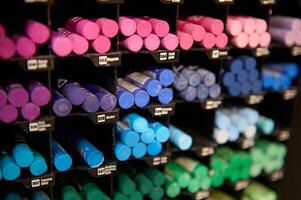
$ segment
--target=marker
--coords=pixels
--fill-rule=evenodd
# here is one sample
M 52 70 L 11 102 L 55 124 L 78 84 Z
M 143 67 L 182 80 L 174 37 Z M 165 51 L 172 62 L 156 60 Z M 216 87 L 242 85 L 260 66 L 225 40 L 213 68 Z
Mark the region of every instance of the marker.
M 95 40 L 99 35 L 100 30 L 99 26 L 95 23 L 87 19 L 77 16 L 78 17 L 73 17 L 68 20 L 66 24 L 66 29 L 67 29 L 72 32 L 78 33 L 79 34 L 86 38 L 88 40 Z
M 32 20 L 27 20 L 25 24 L 25 32 L 28 37 L 34 42 L 39 45 L 46 43 L 50 37 L 50 32 L 49 28 L 45 25 L 39 22 Z

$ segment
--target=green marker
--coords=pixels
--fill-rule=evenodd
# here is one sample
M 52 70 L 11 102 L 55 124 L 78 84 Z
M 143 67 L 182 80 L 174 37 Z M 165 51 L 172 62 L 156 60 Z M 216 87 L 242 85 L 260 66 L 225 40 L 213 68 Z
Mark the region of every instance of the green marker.
M 191 182 L 191 177 L 189 173 L 183 168 L 179 165 L 173 162 L 170 162 L 166 164 L 165 169 L 165 173 L 170 175 L 173 179 L 173 180 L 177 181 L 181 188 L 187 188 L 189 184 L 190 180 Z
M 144 174 L 140 173 L 141 174 L 137 174 L 134 179 L 137 187 L 139 190 L 143 195 L 149 195 L 153 188 L 153 184 L 152 183 Z
M 129 198 L 125 195 L 118 191 L 116 191 L 115 193 L 114 191 L 113 200 L 129 200 Z
M 211 178 L 208 176 L 204 177 L 203 179 L 199 181 L 200 187 L 200 189 L 204 190 L 208 190 L 210 188 L 211 184 Z
M 187 157 L 179 157 L 173 162 L 175 162 L 191 174 L 195 177 L 200 180 L 205 177 L 208 176 L 208 168 L 204 165 L 197 161 Z
M 137 190 L 133 192 L 128 198 L 130 200 L 143 200 L 143 196 L 142 193 Z
M 145 168 L 145 173 L 150 180 L 152 181 L 155 186 L 160 186 L 164 185 L 166 180 L 165 181 L 165 177 L 163 173 L 157 169 L 155 168 L 147 168 L 146 170 Z
M 121 192 L 126 195 L 129 195 L 133 193 L 136 189 L 135 183 L 130 179 L 130 177 L 124 174 L 122 174 L 118 176 L 118 187 Z
M 81 191 L 85 198 L 88 200 L 103 199 L 103 197 L 102 193 L 96 185 L 97 184 L 95 184 L 91 182 L 89 182 L 82 184 L 82 186 Z
M 181 190 L 181 189 L 178 183 L 172 179 L 173 178 L 169 176 L 171 175 L 166 174 L 165 176 L 166 178 L 165 189 L 167 197 L 172 198 L 174 198 L 180 194 Z
M 71 185 L 64 185 L 62 188 L 61 193 L 62 195 L 61 196 L 62 200 L 81 200 L 81 199 L 75 188 Z
M 190 193 L 194 193 L 198 191 L 200 187 L 199 180 L 197 179 L 191 179 L 191 180 L 188 185 L 187 189 Z
M 164 189 L 162 187 L 158 186 L 154 187 L 152 191 L 149 195 L 149 198 L 152 200 L 161 200 L 163 198 L 164 194 Z

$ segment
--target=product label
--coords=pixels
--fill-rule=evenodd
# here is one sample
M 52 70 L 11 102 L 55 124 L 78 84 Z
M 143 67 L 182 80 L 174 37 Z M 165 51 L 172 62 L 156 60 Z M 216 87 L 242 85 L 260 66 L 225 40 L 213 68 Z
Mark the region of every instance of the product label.
M 298 92 L 299 91 L 295 88 L 290 88 L 292 89 L 288 89 L 283 92 L 283 99 L 286 100 L 294 99 L 296 96 Z
M 52 184 L 54 179 L 52 178 L 54 177 L 46 177 L 44 178 L 36 178 L 32 179 L 30 184 L 31 188 L 36 188 L 50 185 Z
M 46 59 L 30 59 L 28 60 L 27 61 L 27 69 L 30 71 L 42 69 L 47 69 L 49 64 L 48 60 Z
M 250 105 L 257 104 L 258 104 L 263 101 L 264 97 L 263 95 L 249 95 L 246 99 L 246 103 Z
M 202 103 L 203 108 L 207 110 L 209 110 L 217 108 L 221 105 L 222 101 L 220 100 L 206 100 L 206 101 Z
M 260 0 L 260 4 L 263 5 L 274 5 L 276 2 L 276 0 Z
M 114 122 L 118 119 L 117 118 L 115 111 L 114 113 L 106 113 L 97 115 L 97 123 L 102 124 L 100 123 L 105 123 Z
M 218 4 L 226 5 L 230 5 L 234 3 L 234 0 L 215 0 L 215 3 Z
M 184 168 L 189 172 L 192 173 L 196 166 L 197 166 L 197 162 L 196 162 L 193 160 L 189 158 L 179 157 L 181 158 L 178 158 L 174 161 L 178 164 Z
M 162 3 L 173 4 L 178 4 L 183 3 L 183 0 L 161 0 Z
M 284 174 L 282 170 L 277 170 L 273 172 L 273 174 L 272 172 L 270 176 L 270 180 L 274 182 L 277 181 L 278 181 L 284 177 Z
M 29 132 L 37 132 L 50 131 L 52 128 L 52 124 L 51 122 L 41 121 L 36 121 L 38 122 L 33 122 L 29 123 L 28 128 Z
M 254 53 L 256 57 L 268 56 L 270 53 L 269 49 L 267 48 L 259 47 L 255 49 L 255 53 Z
M 301 47 L 297 46 L 296 46 L 292 48 L 291 52 L 292 56 L 300 56 L 301 54 Z
M 134 72 L 126 76 L 128 77 L 128 78 L 138 83 L 143 86 L 146 82 L 147 81 L 150 79 L 151 79 L 151 78 L 142 74 L 138 72 Z
M 99 63 L 98 61 L 99 66 L 108 65 L 114 63 L 119 63 L 120 59 L 118 56 L 112 56 L 110 57 L 106 55 L 107 56 L 99 56 Z
M 252 139 L 242 138 L 238 140 L 238 142 L 239 146 L 243 149 L 248 149 L 254 146 L 255 145 L 255 141 Z
M 174 51 L 170 52 L 161 52 L 159 55 L 159 61 L 163 61 L 174 60 L 176 59 L 176 52 Z
M 47 0 L 24 0 L 25 3 L 46 3 L 49 1 Z
M 117 81 L 118 85 L 123 88 L 131 92 L 132 93 L 136 92 L 135 91 L 140 89 L 140 88 L 123 79 L 119 78 Z
M 166 106 L 160 106 L 156 107 L 158 106 L 153 107 L 153 109 L 151 109 L 152 115 L 155 116 L 169 116 L 173 114 L 174 114 L 174 105 L 168 105 Z
M 200 151 L 201 156 L 208 156 L 214 154 L 214 148 L 210 147 L 204 147 L 202 148 L 201 149 L 201 153 Z
M 207 54 L 207 56 L 211 59 L 217 59 L 226 58 L 228 55 L 228 50 L 214 49 L 212 50 L 206 50 Z
M 157 166 L 165 164 L 168 162 L 169 158 L 167 155 L 162 155 L 160 156 L 147 158 L 145 159 L 148 164 L 152 166 Z

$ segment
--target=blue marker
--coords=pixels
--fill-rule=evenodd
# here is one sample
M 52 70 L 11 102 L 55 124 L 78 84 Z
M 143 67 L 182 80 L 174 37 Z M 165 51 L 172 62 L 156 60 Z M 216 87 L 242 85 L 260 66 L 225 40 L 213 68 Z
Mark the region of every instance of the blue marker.
M 65 150 L 57 141 L 53 140 L 52 141 L 52 151 L 54 164 L 55 168 L 59 171 L 65 171 L 69 170 L 72 165 L 72 159 L 71 157 Z
M 0 166 L 2 173 L 3 178 L 8 181 L 11 181 L 17 179 L 20 175 L 21 171 L 19 166 L 17 165 L 12 157 L 6 153 L 2 152 L 2 154 L 0 158 Z
M 148 123 L 146 119 L 136 113 L 132 113 L 123 118 L 123 122 L 127 124 L 130 128 L 139 133 L 145 132 L 148 127 Z
M 170 132 L 168 128 L 160 123 L 161 122 L 152 122 L 154 123 L 150 123 L 149 126 L 153 131 L 154 129 L 155 134 L 155 138 L 158 142 L 162 143 L 167 142 L 170 136 Z
M 184 68 L 181 72 L 181 73 L 188 81 L 189 85 L 194 87 L 198 86 L 201 82 L 201 76 L 194 70 L 190 68 Z
M 118 140 L 114 147 L 114 154 L 116 158 L 120 161 L 124 161 L 128 160 L 131 155 L 131 151 L 130 147 L 126 146 L 126 145 L 119 141 Z
M 137 159 L 141 158 L 146 154 L 147 150 L 147 148 L 145 144 L 143 143 L 139 143 L 137 144 L 133 147 L 132 148 L 132 153 L 133 157 L 135 157 Z
M 149 128 L 147 128 L 146 131 L 145 131 L 141 133 L 140 134 L 140 138 L 141 142 L 146 143 L 144 144 L 148 144 L 152 142 L 155 138 L 155 131 L 153 129 Z
M 197 70 L 197 73 L 200 75 L 201 79 L 201 83 L 202 83 L 207 86 L 213 86 L 211 85 L 215 84 L 216 80 L 216 78 L 215 74 L 208 70 L 201 68 Z
M 185 90 L 188 86 L 189 84 L 187 78 L 186 79 L 183 75 L 179 74 L 181 75 L 176 75 L 175 80 L 173 85 L 176 90 L 181 91 Z
M 121 108 L 126 109 L 130 108 L 134 105 L 135 101 L 134 95 L 128 91 L 118 86 L 117 87 L 117 92 L 118 104 Z
M 183 150 L 184 151 L 189 149 L 192 145 L 192 137 L 176 127 L 172 125 L 169 126 L 170 134 L 170 141 L 181 150 Z
M 242 83 L 247 81 L 248 79 L 248 74 L 246 70 L 242 70 L 240 71 L 236 74 L 236 78 L 238 82 Z
M 158 97 L 158 101 L 162 104 L 166 104 L 170 103 L 173 99 L 173 90 L 170 88 L 163 88 L 159 93 Z
M 116 123 L 116 132 L 117 138 L 123 142 L 125 144 L 130 147 L 132 147 L 139 143 L 140 138 L 138 133 L 132 130 L 124 123 L 120 121 Z
M 228 71 L 232 71 L 231 72 L 236 74 L 243 69 L 243 64 L 241 60 L 239 59 L 229 59 L 231 60 L 226 60 L 225 63 L 225 67 Z
M 244 68 L 248 70 L 249 71 L 256 69 L 257 63 L 256 59 L 254 57 L 248 56 L 239 56 L 238 59 L 242 61 Z
M 30 166 L 30 165 L 33 161 L 33 154 L 31 149 L 28 145 L 24 143 L 20 143 L 20 144 L 15 145 L 12 150 L 12 155 L 16 163 L 19 167 L 25 168 Z
M 162 150 L 162 144 L 159 142 L 155 140 L 154 141 L 147 145 L 147 154 L 151 156 L 156 156 L 160 154 Z
M 230 72 L 225 72 L 223 75 L 222 79 L 223 85 L 228 86 L 229 86 L 235 82 L 235 77 L 234 73 Z
M 253 84 L 252 84 L 248 82 L 244 82 L 242 83 L 241 84 L 241 92 L 243 95 L 247 95 L 251 93 Z
M 54 113 L 58 116 L 63 117 L 69 115 L 72 110 L 72 103 L 66 98 L 58 92 L 56 90 L 52 90 L 52 109 Z
M 283 73 L 287 75 L 291 78 L 293 79 L 297 77 L 299 72 L 299 71 L 298 67 L 296 63 L 269 63 L 271 64 L 266 64 L 265 67 L 270 68 L 279 72 Z
M 239 96 L 241 92 L 241 87 L 239 83 L 235 82 L 233 84 L 228 87 L 227 86 L 227 90 L 229 94 L 229 95 L 234 96 Z
M 197 89 L 195 87 L 189 86 L 183 91 L 179 93 L 181 94 L 179 94 L 183 99 L 187 101 L 191 101 L 195 100 L 195 99 L 197 95 Z
M 32 163 L 29 167 L 29 169 L 30 171 L 33 176 L 39 176 L 45 173 L 48 169 L 48 167 L 45 159 L 41 154 L 37 152 L 33 152 L 34 158 L 33 162 Z
M 199 100 L 204 100 L 208 98 L 209 94 L 209 88 L 206 86 L 202 84 L 200 84 L 197 88 L 197 96 Z
M 174 81 L 174 75 L 172 70 L 164 68 L 150 68 L 142 73 L 155 79 L 156 79 L 161 82 L 161 84 L 165 87 L 170 86 Z
M 255 81 L 259 79 L 259 72 L 256 68 L 256 70 L 249 71 L 248 76 L 248 80 L 251 82 Z

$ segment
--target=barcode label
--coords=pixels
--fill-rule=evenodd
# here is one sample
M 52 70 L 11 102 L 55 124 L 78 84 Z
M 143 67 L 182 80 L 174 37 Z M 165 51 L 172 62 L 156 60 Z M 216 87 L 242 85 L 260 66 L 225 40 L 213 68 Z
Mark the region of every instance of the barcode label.
M 50 131 L 52 128 L 52 124 L 51 122 L 41 121 L 36 121 L 38 122 L 33 122 L 29 123 L 29 132 L 37 132 Z
M 49 61 L 46 59 L 30 59 L 28 60 L 27 61 L 27 69 L 31 71 L 43 69 L 47 69 L 49 65 Z
M 211 59 L 215 59 L 224 58 L 228 56 L 228 50 L 225 50 L 216 49 L 212 50 L 209 54 L 209 58 Z
M 214 109 L 219 107 L 221 105 L 222 101 L 220 100 L 208 100 L 203 103 L 205 104 L 203 104 L 205 109 L 208 110 Z
M 264 97 L 263 95 L 249 95 L 246 99 L 246 103 L 250 105 L 257 104 L 258 104 L 263 101 Z
M 111 56 L 113 57 L 105 56 L 99 56 L 99 60 L 98 58 L 99 62 L 98 61 L 99 65 L 100 66 L 113 65 L 114 63 L 118 63 L 120 62 L 120 58 L 117 56 Z
M 264 48 L 261 47 L 257 48 L 256 47 L 255 54 L 256 57 L 268 56 L 270 53 L 270 52 L 268 48 Z
M 41 178 L 33 179 L 31 181 L 31 188 L 35 188 L 42 187 L 50 185 L 53 181 L 53 177 L 49 177 L 45 178 Z

